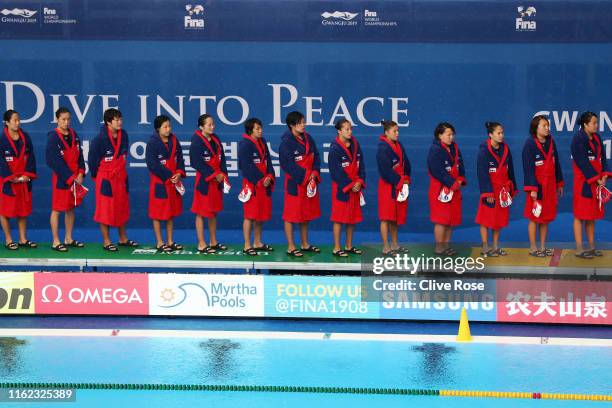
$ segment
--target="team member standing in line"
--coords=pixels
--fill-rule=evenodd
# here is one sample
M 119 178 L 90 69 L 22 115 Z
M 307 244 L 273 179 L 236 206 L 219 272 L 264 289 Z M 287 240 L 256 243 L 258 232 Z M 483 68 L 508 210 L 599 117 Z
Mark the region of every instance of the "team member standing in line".
M 488 139 L 480 145 L 477 160 L 477 170 L 480 192 L 479 206 L 475 222 L 480 225 L 480 229 L 482 244 L 482 250 L 481 255 L 485 257 L 495 257 L 508 255 L 506 251 L 499 247 L 500 230 L 509 224 L 509 207 L 512 203 L 512 199 L 517 193 L 512 155 L 507 145 L 504 141 L 504 130 L 500 123 L 488 121 L 485 125 L 488 135 Z M 488 240 L 489 230 L 492 230 L 493 247 L 489 248 Z
M 75 220 L 75 214 L 74 209 L 81 204 L 87 190 L 82 184 L 85 173 L 85 165 L 80 138 L 70 126 L 71 116 L 70 111 L 64 107 L 60 107 L 56 112 L 57 128 L 47 134 L 46 157 L 46 162 L 52 171 L 52 210 L 50 218 L 51 229 L 53 238 L 52 249 L 61 252 L 66 252 L 69 246 L 79 248 L 84 247 L 83 243 L 73 239 L 73 231 Z M 65 233 L 64 244 L 59 239 L 59 218 L 62 211 L 65 215 Z
M 538 115 L 533 118 L 530 125 L 530 136 L 525 142 L 522 153 L 524 181 L 524 189 L 527 194 L 524 215 L 529 221 L 528 228 L 528 234 L 530 245 L 529 255 L 536 257 L 553 256 L 553 249 L 546 249 L 546 240 L 548 229 L 548 224 L 556 218 L 557 213 L 558 197 L 563 196 L 563 176 L 556 146 L 549 130 L 550 124 L 548 118 L 542 115 Z M 536 243 L 536 237 L 538 230 L 540 235 L 540 248 L 538 249 Z
M 362 194 L 365 187 L 365 165 L 360 145 L 352 134 L 352 124 L 346 119 L 341 119 L 334 124 L 338 135 L 331 144 L 328 158 L 329 170 L 332 180 L 332 197 L 331 220 L 333 224 L 333 234 L 334 242 L 333 255 L 340 257 L 346 257 L 350 254 L 362 254 L 361 250 L 353 246 L 353 237 L 354 225 L 363 220 L 361 204 L 366 204 Z M 346 233 L 346 242 L 343 250 L 340 245 L 342 225 L 345 225 Z
M 153 221 L 153 227 L 156 240 L 156 249 L 161 252 L 170 252 L 183 249 L 182 245 L 175 243 L 173 239 L 173 220 L 182 213 L 182 195 L 186 192 L 181 180 L 186 176 L 182 148 L 177 138 L 173 133 L 169 117 L 161 115 L 155 118 L 154 123 L 155 132 L 147 143 L 146 150 L 146 163 L 150 173 L 150 185 L 148 214 Z M 166 229 L 167 241 L 162 240 L 161 221 L 166 221 Z
M 576 245 L 576 256 L 587 259 L 603 256 L 602 252 L 595 249 L 595 220 L 604 218 L 604 203 L 600 200 L 601 189 L 605 189 L 605 184 L 610 173 L 607 166 L 607 162 L 601 138 L 597 133 L 598 127 L 598 119 L 596 114 L 592 112 L 584 112 L 580 117 L 581 128 L 572 139 L 571 150 L 573 161 L 574 182 L 573 188 L 574 233 Z M 583 226 L 586 233 L 589 245 L 589 250 L 583 250 Z
M 303 257 L 303 252 L 320 253 L 320 249 L 310 244 L 308 237 L 308 226 L 310 221 L 317 219 L 321 215 L 320 204 L 320 195 L 318 191 L 318 185 L 320 181 L 320 159 L 318 150 L 314 141 L 310 135 L 305 132 L 305 120 L 303 114 L 294 110 L 286 116 L 286 123 L 289 129 L 283 134 L 279 150 L 279 157 L 280 165 L 285 174 L 285 184 L 283 217 L 285 234 L 288 242 L 287 254 L 294 257 Z M 297 224 L 300 230 L 301 246 L 299 250 L 295 246 L 293 234 L 293 224 Z
M 217 215 L 223 208 L 223 191 L 229 192 L 230 185 L 228 179 L 226 161 L 223 147 L 218 137 L 214 132 L 215 126 L 213 118 L 207 114 L 202 114 L 198 120 L 198 127 L 191 139 L 190 153 L 190 164 L 196 171 L 195 189 L 191 211 L 196 214 L 195 224 L 198 243 L 198 252 L 208 254 L 227 249 L 226 245 L 218 243 L 216 234 L 217 226 Z M 204 218 L 208 219 L 210 238 L 210 245 L 206 244 L 204 232 Z
M 397 123 L 393 121 L 381 121 L 384 132 L 380 137 L 377 152 L 377 165 L 380 177 L 378 184 L 378 210 L 380 222 L 380 231 L 383 244 L 382 251 L 384 255 L 394 255 L 398 253 L 409 252 L 406 248 L 400 247 L 398 241 L 398 226 L 406 223 L 411 169 L 410 162 L 402 145 L 399 141 L 399 128 Z M 392 240 L 389 244 L 389 235 Z
M 263 223 L 271 219 L 272 213 L 272 194 L 275 183 L 275 174 L 266 140 L 263 137 L 263 124 L 258 118 L 251 118 L 244 123 L 245 133 L 238 147 L 238 166 L 243 177 L 242 189 L 239 198 L 243 203 L 244 214 L 243 229 L 244 245 L 243 254 L 250 256 L 256 256 L 259 251 L 274 251 L 271 246 L 263 243 L 262 238 Z M 253 245 L 251 245 L 251 231 L 253 231 Z
M 462 199 L 461 188 L 466 185 L 465 172 L 462 156 L 458 146 L 455 142 L 455 129 L 450 123 L 442 122 L 437 125 L 434 131 L 434 139 L 429 151 L 427 160 L 430 183 L 428 196 L 430 207 L 430 218 L 434 225 L 435 251 L 436 255 L 452 256 L 458 254 L 455 250 L 449 247 L 453 227 L 461 224 L 462 218 Z
M 7 110 L 3 117 L 4 123 L 3 134 L 0 138 L 0 220 L 5 237 L 5 248 L 16 251 L 19 247 L 36 248 L 37 244 L 27 239 L 26 234 L 27 217 L 32 213 L 32 180 L 36 178 L 36 164 L 33 146 L 29 135 L 21 129 L 19 114 L 14 110 Z M 18 243 L 14 242 L 11 235 L 10 218 L 17 218 L 19 237 Z
M 104 112 L 104 124 L 101 128 L 99 133 L 93 140 L 90 147 L 88 160 L 91 176 L 95 183 L 96 208 L 93 220 L 100 224 L 104 250 L 115 252 L 119 249 L 111 242 L 109 233 L 110 227 L 118 227 L 119 241 L 118 246 L 133 247 L 139 246 L 136 242 L 128 239 L 126 233 L 126 227 L 130 214 L 129 191 L 127 169 L 127 160 L 129 145 L 128 133 L 122 128 L 122 113 L 117 109 L 111 108 Z

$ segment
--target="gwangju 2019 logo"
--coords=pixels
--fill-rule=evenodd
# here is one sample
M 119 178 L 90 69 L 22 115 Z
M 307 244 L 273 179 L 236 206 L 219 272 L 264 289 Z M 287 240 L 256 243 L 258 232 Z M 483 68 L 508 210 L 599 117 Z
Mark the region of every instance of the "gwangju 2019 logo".
M 34 16 L 38 13 L 38 10 L 32 10 L 24 8 L 5 9 L 0 10 L 0 13 L 2 16 L 0 20 L 4 23 L 36 23 L 38 19 Z
M 536 31 L 536 21 L 534 21 L 536 14 L 536 8 L 532 6 L 529 7 L 519 6 L 517 8 L 518 16 L 515 21 L 515 25 L 516 31 Z
M 184 17 L 184 29 L 204 29 L 205 23 L 204 18 L 204 7 L 198 4 L 198 5 L 186 4 L 185 9 L 186 14 Z
M 358 22 L 354 19 L 360 14 L 346 11 L 335 11 L 333 12 L 324 12 L 320 15 L 323 19 L 320 24 L 327 26 L 356 26 Z

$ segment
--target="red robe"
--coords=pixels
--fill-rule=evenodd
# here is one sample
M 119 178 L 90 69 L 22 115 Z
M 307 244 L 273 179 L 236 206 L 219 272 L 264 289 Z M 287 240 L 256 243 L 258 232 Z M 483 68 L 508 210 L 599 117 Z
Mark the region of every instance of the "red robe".
M 448 166 L 444 169 L 455 182 L 450 186 L 447 186 L 430 172 L 430 182 L 428 196 L 430 207 L 430 219 L 432 223 L 448 226 L 456 226 L 461 224 L 462 220 L 462 193 L 459 186 L 466 183 L 465 178 L 461 176 L 460 167 L 461 163 L 459 149 L 457 144 L 453 142 L 455 149 L 455 153 L 453 157 L 448 146 L 438 141 L 437 143 L 450 160 L 448 160 Z M 450 202 L 445 203 L 441 202 L 438 198 L 441 191 L 445 186 L 453 190 L 453 196 Z M 428 157 L 428 161 L 436 161 L 436 155 Z M 435 144 L 432 148 L 437 148 Z M 437 157 L 438 161 L 441 158 Z M 441 163 L 434 163 L 438 165 Z
M 30 183 L 21 182 L 13 184 L 10 180 L 23 176 L 27 176 L 31 179 L 36 178 L 35 170 L 27 171 L 26 167 L 29 157 L 33 152 L 26 154 L 28 141 L 23 133 L 19 128 L 19 135 L 21 142 L 21 147 L 19 151 L 9 134 L 8 129 L 4 126 L 4 134 L 15 155 L 5 158 L 7 164 L 11 175 L 0 180 L 0 215 L 9 218 L 30 216 L 32 209 L 32 194 L 30 188 Z M 4 189 L 6 188 L 10 189 L 10 194 L 5 194 Z
M 531 221 L 540 224 L 547 224 L 553 221 L 557 216 L 558 196 L 557 189 L 563 186 L 563 181 L 558 181 L 559 177 L 556 160 L 554 152 L 554 142 L 551 135 L 550 138 L 548 151 L 544 151 L 543 145 L 534 136 L 533 141 L 542 159 L 535 162 L 534 167 L 535 179 L 537 186 L 527 185 L 527 180 L 524 189 L 527 194 L 524 212 L 524 216 Z M 531 196 L 532 191 L 538 192 L 538 200 L 542 207 L 542 209 L 539 217 L 535 217 L 532 213 L 534 202 Z M 528 154 L 524 153 L 523 159 L 525 167 Z
M 239 147 L 239 166 L 243 176 L 242 189 L 248 188 L 251 192 L 251 196 L 249 200 L 243 204 L 244 218 L 250 220 L 260 222 L 264 222 L 270 220 L 272 216 L 272 198 L 271 194 L 274 189 L 275 181 L 274 170 L 264 140 L 260 139 L 258 140 L 248 135 L 244 134 Z M 271 179 L 271 184 L 266 188 L 263 183 L 266 178 Z M 253 153 L 253 146 L 255 150 Z
M 500 203 L 500 194 L 503 187 L 512 197 L 516 195 L 514 184 L 510 177 L 509 164 L 510 163 L 509 156 L 510 155 L 508 146 L 504 143 L 502 157 L 500 158 L 493 150 L 491 143 L 491 139 L 488 139 L 486 145 L 487 149 L 490 154 L 485 156 L 479 156 L 478 161 L 482 160 L 485 162 L 478 165 L 483 164 L 488 172 L 488 176 L 493 191 L 480 194 L 479 205 L 475 221 L 478 224 L 490 229 L 497 230 L 507 226 L 509 222 L 509 207 L 502 207 Z M 494 198 L 495 202 L 492 206 L 486 202 L 486 198 Z M 492 156 L 497 165 L 493 167 L 488 166 Z
M 66 183 L 71 187 L 64 189 L 57 189 L 58 177 L 55 171 L 52 176 L 52 210 L 62 212 L 71 210 L 82 204 L 84 194 L 75 193 L 74 188 L 81 189 L 82 187 L 73 182 L 79 174 L 84 174 L 85 170 L 79 167 L 79 157 L 82 153 L 76 140 L 76 136 L 74 130 L 70 127 L 71 143 L 70 147 L 59 130 L 55 130 L 57 136 L 63 145 L 63 159 L 70 170 L 73 174 Z
M 202 141 L 210 153 L 210 159 L 204 163 L 212 169 L 212 173 L 202 181 L 202 177 L 204 177 L 200 171 L 196 171 L 196 177 L 193 200 L 191 210 L 192 212 L 205 218 L 215 217 L 223 208 L 223 190 L 222 192 L 223 180 L 220 184 L 215 178 L 219 175 L 223 175 L 225 181 L 228 180 L 227 174 L 222 170 L 222 145 L 215 135 L 211 135 L 211 141 L 210 143 L 203 133 L 199 129 L 195 133 Z M 198 186 L 203 182 L 208 183 L 207 190 L 207 195 L 198 190 Z M 212 146 L 211 142 L 217 147 L 215 151 Z M 190 152 L 192 154 L 193 143 Z
M 130 215 L 129 197 L 127 189 L 127 173 L 126 166 L 127 164 L 126 155 L 120 155 L 122 142 L 122 130 L 118 131 L 116 141 L 112 136 L 111 130 L 107 127 L 107 134 L 111 145 L 114 150 L 113 158 L 102 158 L 99 163 L 95 180 L 96 196 L 96 207 L 94 217 L 94 221 L 101 224 L 115 227 L 119 227 L 126 224 Z M 110 192 L 113 194 L 104 194 L 104 185 L 110 186 Z
M 377 162 L 380 175 L 378 186 L 378 212 L 380 221 L 389 221 L 401 225 L 405 224 L 407 219 L 408 199 L 401 202 L 397 201 L 397 197 L 399 192 L 405 183 L 410 183 L 410 175 L 411 167 L 408 158 L 405 154 L 403 147 L 399 141 L 395 143 L 390 142 L 385 135 L 380 136 L 377 154 Z
M 362 167 L 361 151 L 357 141 L 353 136 L 351 139 L 351 152 L 338 137 L 333 142 L 329 157 L 329 168 L 332 179 L 332 197 L 331 220 L 333 222 L 345 224 L 357 224 L 363 220 L 362 212 L 360 202 L 360 197 L 365 187 L 365 181 L 360 177 L 360 173 L 365 174 Z M 361 184 L 361 189 L 357 192 L 352 191 L 353 186 L 358 182 Z M 343 156 L 347 158 L 348 162 L 342 160 Z M 340 156 L 335 152 L 341 152 Z

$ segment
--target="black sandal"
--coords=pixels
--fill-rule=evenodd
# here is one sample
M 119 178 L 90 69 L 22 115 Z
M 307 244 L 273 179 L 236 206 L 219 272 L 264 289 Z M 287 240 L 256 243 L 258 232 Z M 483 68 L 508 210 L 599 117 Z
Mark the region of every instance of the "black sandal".
M 252 248 L 243 249 L 243 254 L 249 256 L 257 256 L 258 254 L 255 248 L 251 247 Z
M 156 247 L 157 251 L 160 252 L 165 253 L 169 253 L 173 251 L 173 250 L 170 246 L 166 244 L 162 244 L 162 245 Z
M 339 257 L 345 258 L 349 256 L 348 253 L 341 249 L 340 250 L 334 251 L 332 253 L 334 256 Z
M 128 239 L 127 241 L 123 242 L 119 242 L 118 244 L 119 246 L 128 247 L 138 247 L 139 245 L 139 243 Z
M 71 240 L 73 241 L 69 243 L 65 243 L 63 244 L 67 247 L 82 248 L 85 246 L 84 243 L 76 240 Z
M 384 257 L 385 255 L 385 257 L 398 255 L 400 253 L 396 250 L 394 250 L 392 249 L 385 253 L 384 251 L 381 252 Z
M 288 256 L 297 257 L 301 257 L 305 256 L 303 254 L 300 250 L 296 249 L 295 249 L 291 251 L 287 251 L 286 253 Z
M 218 251 L 219 250 L 227 250 L 228 248 L 227 246 L 223 244 L 218 243 L 214 245 L 210 245 L 212 246 L 210 247 Z
M 61 244 L 59 244 L 55 246 L 52 245 L 51 248 L 52 250 L 60 252 L 67 252 L 68 250 L 68 249 L 65 245 L 60 243 Z
M 481 250 L 480 255 L 485 258 L 490 257 L 497 257 L 501 256 L 494 250 L 490 249 L 487 251 L 482 251 Z
M 506 256 L 509 254 L 506 251 L 501 248 L 499 248 L 493 252 L 497 253 L 500 256 Z
M 448 246 L 443 252 L 444 255 L 449 256 L 453 256 L 457 255 L 457 251 L 449 247 Z
M 273 247 L 267 244 L 263 244 L 262 246 L 258 247 L 254 247 L 252 248 L 256 251 L 265 251 L 269 252 L 274 251 Z
M 38 246 L 36 243 L 29 240 L 26 240 L 26 241 L 22 243 L 20 242 L 18 243 L 19 247 L 33 248 L 37 248 Z
M 10 242 L 10 243 L 4 245 L 6 249 L 11 250 L 11 251 L 18 250 L 19 248 L 18 244 L 14 242 Z
M 175 251 L 178 250 L 183 250 L 184 248 L 181 244 L 173 243 L 171 244 L 169 244 L 168 247 L 172 249 L 171 250 Z
M 539 258 L 547 257 L 546 253 L 544 251 L 538 250 L 533 250 L 535 251 L 530 251 L 528 254 L 531 256 Z
M 197 249 L 198 253 L 203 254 L 213 254 L 217 252 L 214 248 L 210 246 L 207 246 L 201 249 L 199 248 Z
M 403 254 L 408 254 L 410 253 L 410 249 L 406 247 L 400 247 L 396 250 L 399 252 Z
M 110 252 L 117 252 L 118 250 L 117 246 L 111 243 L 112 244 L 110 244 L 103 246 L 103 249 Z
M 541 252 L 545 254 L 545 256 L 549 257 L 554 255 L 554 251 L 553 249 L 548 249 L 546 248 L 541 250 Z
M 344 252 L 348 254 L 353 254 L 360 255 L 364 252 L 363 251 L 355 247 L 350 247 L 352 248 L 346 248 L 345 247 Z
M 319 248 L 315 246 L 311 245 L 310 245 L 306 248 L 302 248 L 301 246 L 300 250 L 301 252 L 305 252 L 320 253 L 321 252 Z
M 594 257 L 602 257 L 603 255 L 602 251 L 594 249 L 593 249 L 589 251 L 588 252 Z
M 593 256 L 590 251 L 583 251 L 579 253 L 575 253 L 575 256 L 579 258 L 586 259 L 593 259 Z

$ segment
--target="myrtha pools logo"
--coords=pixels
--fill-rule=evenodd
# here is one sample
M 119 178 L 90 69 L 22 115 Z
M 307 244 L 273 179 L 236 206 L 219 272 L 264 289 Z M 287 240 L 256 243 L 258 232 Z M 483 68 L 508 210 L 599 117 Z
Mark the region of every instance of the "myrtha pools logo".
M 201 5 L 197 5 L 187 4 L 185 6 L 186 14 L 184 17 L 184 29 L 204 29 L 204 21 L 203 17 L 204 11 L 204 7 Z
M 517 8 L 518 16 L 515 21 L 516 27 L 516 31 L 536 31 L 536 21 L 533 21 L 536 15 L 536 11 L 535 7 L 531 6 L 526 8 L 523 6 L 518 6 Z

